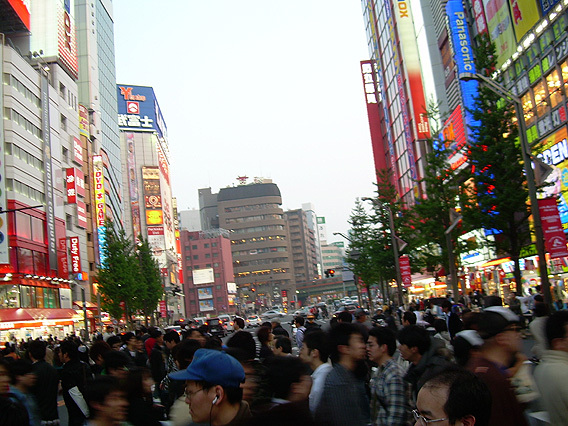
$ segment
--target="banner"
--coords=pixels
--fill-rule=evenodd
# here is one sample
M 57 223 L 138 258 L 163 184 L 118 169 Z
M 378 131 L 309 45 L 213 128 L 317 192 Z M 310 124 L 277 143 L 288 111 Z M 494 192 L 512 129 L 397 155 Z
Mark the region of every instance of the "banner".
M 557 202 L 555 198 L 547 198 L 538 200 L 538 204 L 540 213 L 545 246 L 551 258 L 558 258 L 568 256 L 567 242 L 560 219 L 557 206 Z
M 409 257 L 405 255 L 399 257 L 399 262 L 400 270 L 401 274 L 402 284 L 404 287 L 408 287 L 412 286 L 411 271 L 409 259 Z
M 198 288 L 198 298 L 199 300 L 206 299 L 211 299 L 214 297 L 213 294 L 213 288 L 211 287 L 206 287 L 202 288 Z
M 80 273 L 81 271 L 80 247 L 79 242 L 79 237 L 69 237 L 69 250 L 71 262 L 71 273 Z
M 8 215 L 3 213 L 0 217 L 0 264 L 10 264 L 9 254 L 8 233 Z M 0 209 L 7 210 L 6 190 L 5 155 L 4 143 L 0 143 Z M 3 49 L 0 49 L 0 70 L 3 70 Z M 4 136 L 4 120 L 0 120 L 0 134 Z M 3 94 L 0 97 L 0 110 L 3 111 L 4 99 Z
M 491 40 L 496 44 L 497 62 L 497 67 L 500 68 L 516 51 L 517 47 L 517 43 L 509 11 L 508 1 L 504 0 L 483 0 L 484 7 Z
M 215 309 L 213 299 L 207 300 L 199 300 L 199 306 L 200 312 L 214 311 Z
M 537 6 L 536 0 L 509 0 L 510 7 L 514 29 L 516 35 L 517 41 L 521 41 L 524 36 L 540 19 L 539 10 Z

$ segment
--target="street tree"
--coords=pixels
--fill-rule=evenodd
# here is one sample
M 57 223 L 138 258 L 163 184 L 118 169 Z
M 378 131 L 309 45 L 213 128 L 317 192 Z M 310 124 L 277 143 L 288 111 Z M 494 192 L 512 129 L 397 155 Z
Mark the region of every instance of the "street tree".
M 151 316 L 162 297 L 163 291 L 160 269 L 158 263 L 152 254 L 151 248 L 147 239 L 140 235 L 139 238 L 140 243 L 138 244 L 137 255 L 139 263 L 140 273 L 139 281 L 140 289 L 138 296 L 138 309 L 143 312 L 146 325 L 148 325 L 148 317 Z
M 517 285 L 521 285 L 521 272 L 519 266 L 519 257 L 522 247 L 531 241 L 528 223 L 530 212 L 528 201 L 528 192 L 524 170 L 516 120 L 513 106 L 487 87 L 480 83 L 474 109 L 470 112 L 477 123 L 469 128 L 473 137 L 469 149 L 469 164 L 472 172 L 471 179 L 462 186 L 463 219 L 473 228 L 482 228 L 496 237 L 492 243 L 498 254 L 510 256 L 515 265 L 514 275 Z M 479 37 L 475 55 L 478 73 L 488 77 L 492 75 L 496 67 L 495 46 L 485 34 Z

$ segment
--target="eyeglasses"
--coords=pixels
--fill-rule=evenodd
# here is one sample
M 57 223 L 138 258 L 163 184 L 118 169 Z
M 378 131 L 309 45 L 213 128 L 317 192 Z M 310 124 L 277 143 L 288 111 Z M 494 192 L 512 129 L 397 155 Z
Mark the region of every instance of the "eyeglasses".
M 426 418 L 422 415 L 421 415 L 419 411 L 415 409 L 416 410 L 412 410 L 412 415 L 413 413 L 414 420 L 423 426 L 427 426 L 429 424 L 447 420 L 447 418 L 433 419 L 431 420 Z
M 505 328 L 504 331 L 512 331 L 519 332 L 521 331 L 521 327 L 517 325 L 512 325 Z
M 203 388 L 199 388 L 201 389 L 194 391 L 196 392 L 190 392 L 186 390 L 184 393 L 184 398 L 190 400 L 191 400 L 194 395 L 200 391 L 202 391 L 205 389 Z

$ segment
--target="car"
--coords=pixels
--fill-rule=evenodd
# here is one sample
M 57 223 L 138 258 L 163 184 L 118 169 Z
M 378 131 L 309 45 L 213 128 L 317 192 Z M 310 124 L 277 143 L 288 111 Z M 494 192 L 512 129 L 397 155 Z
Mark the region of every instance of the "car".
M 233 332 L 234 330 L 234 324 L 233 320 L 230 315 L 220 315 L 217 317 L 223 321 L 223 324 L 227 332 Z
M 342 306 L 333 314 L 333 317 L 337 317 L 338 314 L 344 311 L 347 311 L 353 315 L 355 312 L 359 307 L 358 305 L 354 304 L 346 304 Z
M 282 312 L 277 310 L 269 310 L 260 315 L 262 316 L 261 317 L 269 319 L 281 317 L 283 317 L 286 315 Z
M 177 332 L 180 336 L 182 330 L 181 326 L 177 325 L 175 326 L 169 326 L 164 329 L 165 333 L 166 332 L 173 330 Z
M 192 320 L 194 321 L 196 326 L 198 327 L 205 324 L 207 320 L 207 318 L 205 317 L 197 317 Z
M 298 310 L 297 310 L 292 314 L 295 316 L 301 316 L 305 318 L 309 313 L 309 309 L 307 308 L 302 308 Z
M 262 322 L 259 316 L 257 315 L 249 315 L 246 320 L 246 326 L 253 327 L 259 327 L 262 323 Z
M 208 330 L 211 335 L 219 337 L 225 337 L 227 333 L 224 326 L 223 325 L 223 321 L 219 318 L 208 318 L 206 324 L 208 326 Z

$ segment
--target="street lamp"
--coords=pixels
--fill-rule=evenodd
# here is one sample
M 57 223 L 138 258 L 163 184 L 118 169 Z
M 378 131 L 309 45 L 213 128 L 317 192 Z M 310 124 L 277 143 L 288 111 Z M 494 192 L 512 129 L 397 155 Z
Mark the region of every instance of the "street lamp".
M 552 299 L 550 289 L 546 259 L 541 217 L 538 205 L 536 183 L 533 169 L 531 163 L 531 149 L 526 134 L 526 128 L 522 100 L 502 86 L 486 76 L 476 73 L 461 73 L 458 78 L 463 81 L 476 80 L 485 83 L 493 92 L 510 100 L 514 103 L 519 129 L 523 160 L 531 206 L 531 211 L 533 216 L 539 268 L 539 273 L 545 301 L 550 306 L 552 306 Z M 518 283 L 519 287 L 522 284 Z
M 389 229 L 393 251 L 395 265 L 396 275 L 397 290 L 398 300 L 399 306 L 403 306 L 403 301 L 402 280 L 400 266 L 399 252 L 398 241 L 402 241 L 404 244 L 402 248 L 404 248 L 407 244 L 397 237 L 395 232 L 394 219 L 393 215 L 392 210 L 388 204 L 382 202 L 377 199 L 366 197 L 361 198 L 362 201 L 369 201 L 374 204 L 386 209 L 388 214 L 389 224 Z

